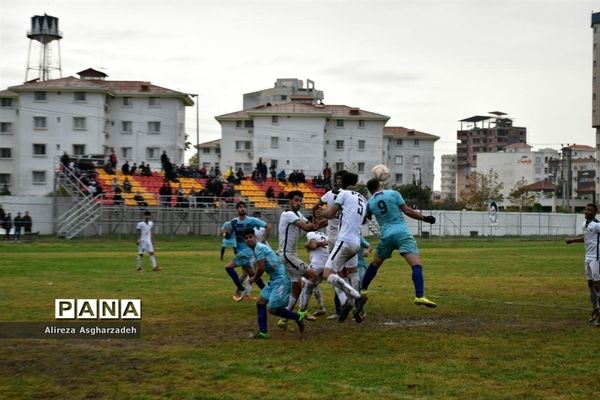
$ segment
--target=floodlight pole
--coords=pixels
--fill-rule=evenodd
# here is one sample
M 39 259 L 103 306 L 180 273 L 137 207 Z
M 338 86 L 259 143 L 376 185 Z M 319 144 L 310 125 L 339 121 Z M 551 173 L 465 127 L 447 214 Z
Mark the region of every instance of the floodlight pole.
M 195 98 L 196 108 L 196 139 L 197 161 L 197 169 L 200 170 L 200 158 L 199 137 L 199 103 L 198 105 L 199 95 L 197 94 L 191 94 L 189 95 Z

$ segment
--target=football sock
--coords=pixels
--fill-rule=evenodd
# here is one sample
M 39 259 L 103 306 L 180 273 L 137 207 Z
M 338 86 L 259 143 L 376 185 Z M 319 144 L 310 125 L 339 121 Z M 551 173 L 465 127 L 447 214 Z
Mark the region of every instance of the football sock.
M 337 275 L 332 273 L 328 276 L 327 281 L 329 283 L 333 286 L 340 289 L 346 294 L 351 297 L 357 299 L 361 296 L 358 291 L 348 284 L 345 280 L 341 278 Z
M 349 273 L 348 275 L 348 279 L 351 286 L 357 291 L 361 290 L 360 289 L 360 280 L 357 272 L 353 273 Z
M 314 289 L 314 284 L 310 283 L 311 282 L 306 282 L 301 293 L 300 298 L 300 310 L 305 312 L 307 308 Z
M 336 313 L 338 316 L 340 313 L 341 304 L 339 299 L 336 293 L 334 293 L 334 301 Z
M 138 269 L 142 267 L 142 255 L 138 255 L 138 257 L 136 259 L 136 265 Z
M 598 309 L 598 300 L 595 288 L 592 286 L 593 287 L 589 287 L 590 297 L 590 299 L 594 309 Z
M 232 280 L 235 285 L 239 291 L 245 291 L 245 289 L 241 283 L 238 275 L 234 268 L 225 268 L 226 272 L 228 273 Z
M 375 277 L 378 271 L 378 267 L 371 263 L 368 267 L 366 271 L 363 279 L 361 285 L 361 289 L 367 290 L 371 282 Z
M 323 297 L 322 292 L 320 286 L 316 286 L 312 285 L 314 286 L 313 293 L 318 303 L 319 308 L 323 309 L 325 306 L 323 301 Z
M 298 320 L 299 316 L 300 315 L 295 312 L 291 311 L 283 307 L 281 307 L 274 310 L 273 311 L 274 314 L 283 318 L 290 320 Z
M 334 289 L 336 293 L 338 299 L 340 303 L 340 311 L 341 309 L 341 305 L 345 304 L 348 299 L 348 296 L 340 289 L 336 287 Z M 339 313 L 338 314 L 339 316 Z
M 285 308 L 288 310 L 293 310 L 296 304 L 298 299 L 292 295 L 290 294 L 287 307 Z
M 221 247 L 221 251 L 220 256 L 221 260 L 223 260 L 225 249 L 225 247 Z
M 267 314 L 266 305 L 257 303 L 256 308 L 257 306 L 257 319 L 259 327 L 260 332 L 267 332 Z
M 596 299 L 596 304 L 595 308 L 598 309 L 600 309 L 600 291 L 596 290 L 593 291 L 595 291 Z
M 424 278 L 422 268 L 422 266 L 417 264 L 417 265 L 412 266 L 412 278 L 415 288 L 415 295 L 419 298 L 424 296 Z
M 157 266 L 156 257 L 154 255 L 150 255 L 152 256 L 149 256 L 151 262 L 152 268 L 154 268 Z

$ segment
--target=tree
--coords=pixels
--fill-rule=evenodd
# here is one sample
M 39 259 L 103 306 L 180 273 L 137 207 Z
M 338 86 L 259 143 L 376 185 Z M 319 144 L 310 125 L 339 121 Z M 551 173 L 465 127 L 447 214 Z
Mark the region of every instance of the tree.
M 408 205 L 411 207 L 415 207 L 419 209 L 432 209 L 432 190 L 428 187 L 422 187 L 414 182 L 410 184 L 397 186 L 393 184 L 392 189 L 400 192 L 406 203 Z
M 195 154 L 189 158 L 188 161 L 188 165 L 192 168 L 199 168 L 198 163 L 198 156 L 199 155 Z
M 467 178 L 466 188 L 460 193 L 460 201 L 464 203 L 467 209 L 478 210 L 482 211 L 487 209 L 487 202 L 492 201 L 499 202 L 503 200 L 503 196 L 501 192 L 503 188 L 503 183 L 499 181 L 499 174 L 491 170 L 485 174 L 477 172 L 472 172 Z
M 509 194 L 508 198 L 511 204 L 518 205 L 519 211 L 523 211 L 523 207 L 528 208 L 533 206 L 535 202 L 535 195 L 529 191 L 523 189 L 527 184 L 527 180 L 523 177 L 518 181 L 517 181 L 511 190 Z

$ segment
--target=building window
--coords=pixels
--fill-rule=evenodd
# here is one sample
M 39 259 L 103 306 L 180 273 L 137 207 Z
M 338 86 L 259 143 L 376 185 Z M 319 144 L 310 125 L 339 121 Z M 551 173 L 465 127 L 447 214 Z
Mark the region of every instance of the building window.
M 541 167 L 535 167 L 535 173 L 537 174 L 541 174 Z
M 161 122 L 159 121 L 149 121 L 148 124 L 148 133 L 151 134 L 160 134 L 161 126 Z
M 420 156 L 418 155 L 414 155 L 413 158 L 413 165 L 419 165 L 420 163 Z
M 0 122 L 0 134 L 11 134 L 12 132 L 12 123 L 8 122 Z
M 344 163 L 342 162 L 336 162 L 335 165 L 335 170 L 338 171 L 344 170 Z
M 342 140 L 336 140 L 336 150 L 343 150 L 344 148 L 344 141 Z
M 160 107 L 160 98 L 156 97 L 149 97 L 148 100 L 148 106 L 151 107 Z
M 122 147 L 121 150 L 121 155 L 123 159 L 132 159 L 132 147 Z
M 420 140 L 418 139 L 414 139 L 414 145 L 415 147 L 419 147 L 420 145 Z
M 0 101 L 0 107 L 4 108 L 8 108 L 13 107 L 13 99 L 11 98 L 1 98 Z
M 146 158 L 149 160 L 158 160 L 160 157 L 160 148 L 156 147 L 148 147 L 146 150 Z
M 366 146 L 366 141 L 364 140 L 359 140 L 358 143 L 358 150 L 365 150 Z
M 402 146 L 403 142 L 402 144 L 402 139 L 396 139 L 395 141 L 395 145 L 398 146 Z
M 84 117 L 73 117 L 73 129 L 76 130 L 85 130 L 86 128 L 86 118 Z
M 122 133 L 132 133 L 132 121 L 122 121 Z
M 364 173 L 365 165 L 365 163 L 363 162 L 358 162 L 357 165 L 357 172 L 360 174 Z
M 3 185 L 10 185 L 11 183 L 11 174 L 1 173 L 0 174 L 0 184 Z
M 254 127 L 253 120 L 245 120 L 244 123 L 244 127 L 247 128 L 252 128 Z
M 46 154 L 46 144 L 33 144 L 33 155 L 36 156 L 45 156 Z
M 38 91 L 34 92 L 34 100 L 37 101 L 46 101 L 47 99 L 46 92 L 41 91 Z
M 236 141 L 235 144 L 236 147 L 234 148 L 238 151 L 252 150 L 252 142 L 250 141 Z
M 38 185 L 42 184 L 46 184 L 46 171 L 32 171 L 32 184 L 38 184 Z
M 0 148 L 0 159 L 11 159 L 12 157 L 12 155 L 11 148 Z
M 33 117 L 34 127 L 34 129 L 42 130 L 43 129 L 47 129 L 47 121 L 46 117 Z
M 218 154 L 220 154 L 220 147 L 216 147 L 215 149 L 215 153 Z
M 342 119 L 337 119 L 336 122 L 336 127 L 339 128 L 343 128 L 344 126 L 344 120 Z
M 236 128 L 242 128 L 243 126 L 243 121 L 239 120 L 237 120 L 236 123 Z
M 395 156 L 395 161 L 394 161 L 396 165 L 402 165 L 403 163 L 403 156 L 399 155 L 400 156 Z
M 395 174 L 395 183 L 400 184 L 404 183 L 403 182 L 403 174 L 401 173 L 397 173 L 399 174 Z
M 286 101 L 287 99 L 287 95 L 280 95 L 280 99 L 283 101 Z
M 86 93 L 84 92 L 75 92 L 74 95 L 74 101 L 79 102 L 85 102 L 87 101 L 86 97 Z
M 85 144 L 74 144 L 73 147 L 73 155 L 78 156 L 84 155 L 86 154 L 85 149 Z
M 358 123 L 358 127 L 361 128 L 365 128 L 365 120 L 359 120 Z
M 273 136 L 271 138 L 271 148 L 277 148 L 279 147 L 279 143 L 278 139 L 280 138 Z
M 125 107 L 132 107 L 132 98 L 130 97 L 123 97 L 122 100 L 122 106 Z
M 242 169 L 244 173 L 251 173 L 253 170 L 253 164 L 251 163 L 249 163 L 235 162 L 234 172 L 237 172 L 240 168 Z
M 540 164 L 542 161 L 541 162 L 541 157 L 535 157 L 535 162 L 536 164 Z
M 203 154 L 210 154 L 210 148 L 203 148 L 202 150 Z
M 274 124 L 278 124 L 278 116 L 273 116 L 271 117 L 272 119 L 271 123 Z

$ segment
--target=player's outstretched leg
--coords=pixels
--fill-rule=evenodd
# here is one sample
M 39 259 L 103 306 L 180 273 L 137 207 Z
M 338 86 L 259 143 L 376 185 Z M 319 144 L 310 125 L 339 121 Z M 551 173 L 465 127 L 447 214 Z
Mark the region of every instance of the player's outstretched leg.
M 429 308 L 433 308 L 438 307 L 436 303 L 428 299 L 424 295 L 424 278 L 421 264 L 417 264 L 412 266 L 412 278 L 415 288 L 415 298 L 414 303 L 417 305 L 423 305 Z

